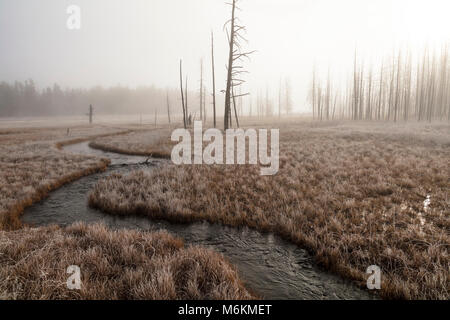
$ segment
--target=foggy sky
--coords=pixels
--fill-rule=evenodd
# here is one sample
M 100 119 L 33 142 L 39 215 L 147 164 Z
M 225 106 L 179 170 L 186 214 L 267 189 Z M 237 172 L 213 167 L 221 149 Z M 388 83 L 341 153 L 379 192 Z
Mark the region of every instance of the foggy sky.
M 178 86 L 178 60 L 183 59 L 184 71 L 188 74 L 190 90 L 198 87 L 200 58 L 204 60 L 206 87 L 210 89 L 210 32 L 214 30 L 215 38 L 217 90 L 224 88 L 227 49 L 226 36 L 222 28 L 229 15 L 229 7 L 221 0 L 0 0 L 0 81 L 12 81 L 33 78 L 40 88 L 57 83 L 63 86 L 80 87 L 125 85 L 133 87 L 153 85 L 164 88 Z M 240 18 L 247 27 L 248 49 L 258 51 L 246 65 L 249 71 L 247 88 L 256 100 L 256 90 L 269 88 L 275 99 L 280 78 L 290 78 L 294 92 L 295 111 L 307 110 L 306 94 L 311 78 L 312 66 L 315 62 L 321 69 L 327 69 L 329 64 L 340 73 L 352 64 L 355 47 L 369 60 L 390 51 L 395 47 L 407 43 L 419 47 L 427 43 L 449 41 L 450 24 L 446 16 L 450 8 L 449 0 L 241 0 Z M 67 8 L 71 3 L 81 7 L 81 30 L 67 30 Z

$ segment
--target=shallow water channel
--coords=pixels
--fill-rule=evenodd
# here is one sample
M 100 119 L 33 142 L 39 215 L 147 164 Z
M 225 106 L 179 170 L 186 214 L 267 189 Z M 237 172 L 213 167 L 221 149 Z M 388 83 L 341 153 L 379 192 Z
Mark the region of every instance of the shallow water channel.
M 323 271 L 316 266 L 308 252 L 272 234 L 263 234 L 248 228 L 230 228 L 225 226 L 207 223 L 196 223 L 189 225 L 172 224 L 164 221 L 153 221 L 143 217 L 120 217 L 104 214 L 87 206 L 88 194 L 98 180 L 115 172 L 126 173 L 136 169 L 151 170 L 165 161 L 151 159 L 148 164 L 141 164 L 148 158 L 116 154 L 92 149 L 86 142 L 64 147 L 65 152 L 111 158 L 111 165 L 106 172 L 91 175 L 64 186 L 50 194 L 48 198 L 26 209 L 23 216 L 23 222 L 33 226 L 43 226 L 53 224 L 64 226 L 79 221 L 90 223 L 102 222 L 112 228 L 123 228 L 145 230 L 154 230 L 165 229 L 175 236 L 182 238 L 188 244 L 205 246 L 223 254 L 237 267 L 240 277 L 249 289 L 261 297 L 269 299 L 370 299 L 374 298 L 366 291 L 359 289 L 347 281 Z

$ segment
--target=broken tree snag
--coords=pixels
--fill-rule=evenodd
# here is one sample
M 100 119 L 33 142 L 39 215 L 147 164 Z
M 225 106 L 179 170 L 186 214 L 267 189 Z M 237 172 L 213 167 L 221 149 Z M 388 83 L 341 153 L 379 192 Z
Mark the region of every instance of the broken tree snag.
M 184 100 L 183 83 L 182 66 L 182 60 L 180 60 L 180 84 L 181 92 L 183 117 L 183 122 L 185 130 L 187 128 L 186 117 L 186 109 Z
M 286 78 L 285 83 L 285 104 L 286 114 L 289 115 L 291 114 L 293 105 L 291 93 L 292 93 L 290 79 L 288 78 Z
M 281 79 L 280 77 L 279 86 L 278 105 L 278 117 L 281 118 L 281 94 L 282 90 Z
M 229 47 L 229 53 L 227 69 L 227 79 L 225 95 L 224 125 L 225 130 L 231 126 L 231 120 L 232 116 L 231 109 L 231 101 L 235 87 L 241 86 L 245 81 L 238 76 L 248 72 L 243 70 L 243 66 L 237 65 L 235 64 L 247 57 L 247 60 L 252 52 L 241 52 L 242 45 L 241 41 L 247 42 L 247 41 L 243 34 L 247 29 L 243 26 L 237 24 L 236 9 L 240 10 L 236 4 L 241 0 L 234 0 L 228 5 L 231 5 L 232 9 L 231 19 L 225 23 L 224 28 L 229 24 L 230 28 L 227 32 Z M 236 118 L 237 120 L 237 113 Z
M 189 113 L 188 112 L 188 93 L 187 86 L 188 78 L 186 75 L 185 84 L 185 106 L 186 118 L 187 118 Z M 191 123 L 190 118 L 191 120 L 191 116 L 190 114 L 187 122 L 187 125 L 190 125 Z
M 212 87 L 213 93 L 212 91 L 213 103 L 213 110 L 214 124 L 214 128 L 216 128 L 216 104 L 215 85 L 215 71 L 214 52 L 214 36 L 212 30 L 211 33 L 211 51 L 212 71 L 212 81 L 213 89 Z
M 316 118 L 316 67 L 314 63 L 313 72 L 312 89 L 311 88 L 312 92 L 311 94 L 312 96 L 312 102 L 313 116 L 313 120 L 317 119 Z
M 203 122 L 203 59 L 201 59 L 200 64 L 200 118 Z
M 170 107 L 169 94 L 167 91 L 166 96 L 167 108 L 168 122 L 170 124 L 171 124 L 170 111 Z
M 233 0 L 232 5 L 232 17 L 230 22 L 231 24 L 231 39 L 229 35 L 229 54 L 227 76 L 226 90 L 225 101 L 224 124 L 224 130 L 229 129 L 230 101 L 231 96 L 232 76 L 233 59 L 234 45 L 234 39 L 235 31 L 234 33 L 235 17 L 235 8 L 236 0 Z
M 204 86 L 203 91 L 203 116 L 204 118 L 203 120 L 206 124 L 207 119 L 206 102 L 206 89 Z
M 93 122 L 93 107 L 91 104 L 89 107 L 89 114 L 88 112 L 89 120 L 89 124 L 92 124 Z

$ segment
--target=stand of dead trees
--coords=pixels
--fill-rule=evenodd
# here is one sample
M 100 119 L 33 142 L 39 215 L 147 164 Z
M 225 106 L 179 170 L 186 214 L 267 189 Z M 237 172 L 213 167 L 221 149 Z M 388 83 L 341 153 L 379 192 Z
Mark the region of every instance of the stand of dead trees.
M 317 73 L 314 67 L 310 98 L 314 120 L 331 120 L 336 119 L 402 121 L 415 120 L 420 121 L 445 120 L 450 121 L 450 78 L 448 45 L 436 50 L 426 49 L 415 57 L 410 49 L 399 50 L 390 57 L 384 59 L 376 71 L 372 65 L 366 66 L 363 60 L 358 58 L 356 51 L 355 53 L 353 72 L 345 88 L 333 88 L 330 73 L 329 72 L 325 84 L 318 80 Z
M 224 131 L 232 126 L 232 111 L 234 111 L 235 118 L 235 122 L 239 128 L 239 117 L 243 112 L 243 106 L 242 97 L 249 95 L 249 93 L 242 94 L 241 87 L 245 81 L 241 76 L 245 73 L 247 73 L 239 63 L 248 58 L 254 52 L 242 52 L 242 43 L 247 41 L 244 36 L 246 28 L 240 24 L 239 20 L 236 15 L 236 11 L 241 9 L 237 6 L 238 0 L 232 0 L 232 2 L 227 4 L 231 6 L 232 10 L 231 19 L 224 24 L 224 30 L 229 24 L 229 29 L 226 29 L 229 47 L 229 52 L 227 68 L 227 77 L 225 95 L 224 122 Z M 189 114 L 188 109 L 188 103 L 187 76 L 183 87 L 183 81 L 182 60 L 180 60 L 179 72 L 180 80 L 180 87 L 184 129 L 191 125 L 195 115 Z M 204 83 L 203 61 L 201 59 L 200 70 L 199 107 L 200 119 L 205 123 L 207 119 L 206 98 L 206 89 Z M 211 55 L 212 77 L 212 98 L 214 127 L 216 127 L 216 94 L 215 71 L 214 42 L 214 36 L 211 31 Z M 168 110 L 169 119 L 171 118 Z
M 189 113 L 188 104 L 188 76 L 185 77 L 185 81 L 183 84 L 183 77 L 182 60 L 180 60 L 180 69 L 179 73 L 180 79 L 180 89 L 182 106 L 183 118 L 183 124 L 185 129 L 189 127 L 193 122 L 196 117 L 196 112 L 193 114 Z M 201 61 L 200 70 L 200 77 L 199 100 L 199 107 L 200 119 L 205 123 L 207 118 L 206 103 L 206 94 L 207 90 L 204 84 L 203 73 L 203 61 Z M 170 115 L 170 108 L 169 99 L 167 96 L 167 111 L 169 122 L 171 122 Z
M 269 117 L 276 115 L 280 118 L 283 114 L 286 115 L 291 115 L 293 107 L 292 94 L 292 88 L 290 80 L 286 78 L 283 83 L 282 79 L 280 79 L 278 91 L 278 97 L 274 100 L 278 100 L 276 104 L 273 103 L 273 97 L 272 97 L 268 87 L 266 87 L 264 95 L 260 89 L 257 93 L 256 104 L 256 115 L 258 118 Z M 252 105 L 250 104 L 249 112 L 249 116 L 253 115 Z

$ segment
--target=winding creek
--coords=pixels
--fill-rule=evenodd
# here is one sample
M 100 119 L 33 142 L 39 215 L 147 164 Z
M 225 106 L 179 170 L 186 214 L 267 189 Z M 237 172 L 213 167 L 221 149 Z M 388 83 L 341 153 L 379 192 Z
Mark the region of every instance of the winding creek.
M 215 224 L 199 223 L 188 225 L 181 225 L 160 221 L 152 221 L 143 217 L 120 217 L 104 214 L 87 206 L 87 199 L 89 192 L 98 180 L 114 172 L 125 173 L 136 169 L 150 170 L 165 161 L 153 159 L 143 166 L 146 157 L 123 155 L 95 150 L 89 147 L 88 142 L 66 146 L 64 150 L 72 153 L 111 158 L 111 165 L 107 171 L 82 178 L 51 193 L 48 198 L 26 209 L 23 216 L 23 222 L 33 226 L 43 226 L 53 224 L 64 226 L 79 221 L 90 223 L 102 222 L 112 228 L 130 228 L 148 231 L 163 229 L 182 239 L 188 244 L 205 246 L 223 254 L 237 267 L 239 274 L 247 287 L 261 297 L 269 299 L 373 299 L 372 295 L 337 276 L 329 274 L 316 266 L 308 252 L 271 234 L 263 234 L 245 227 L 237 229 Z

